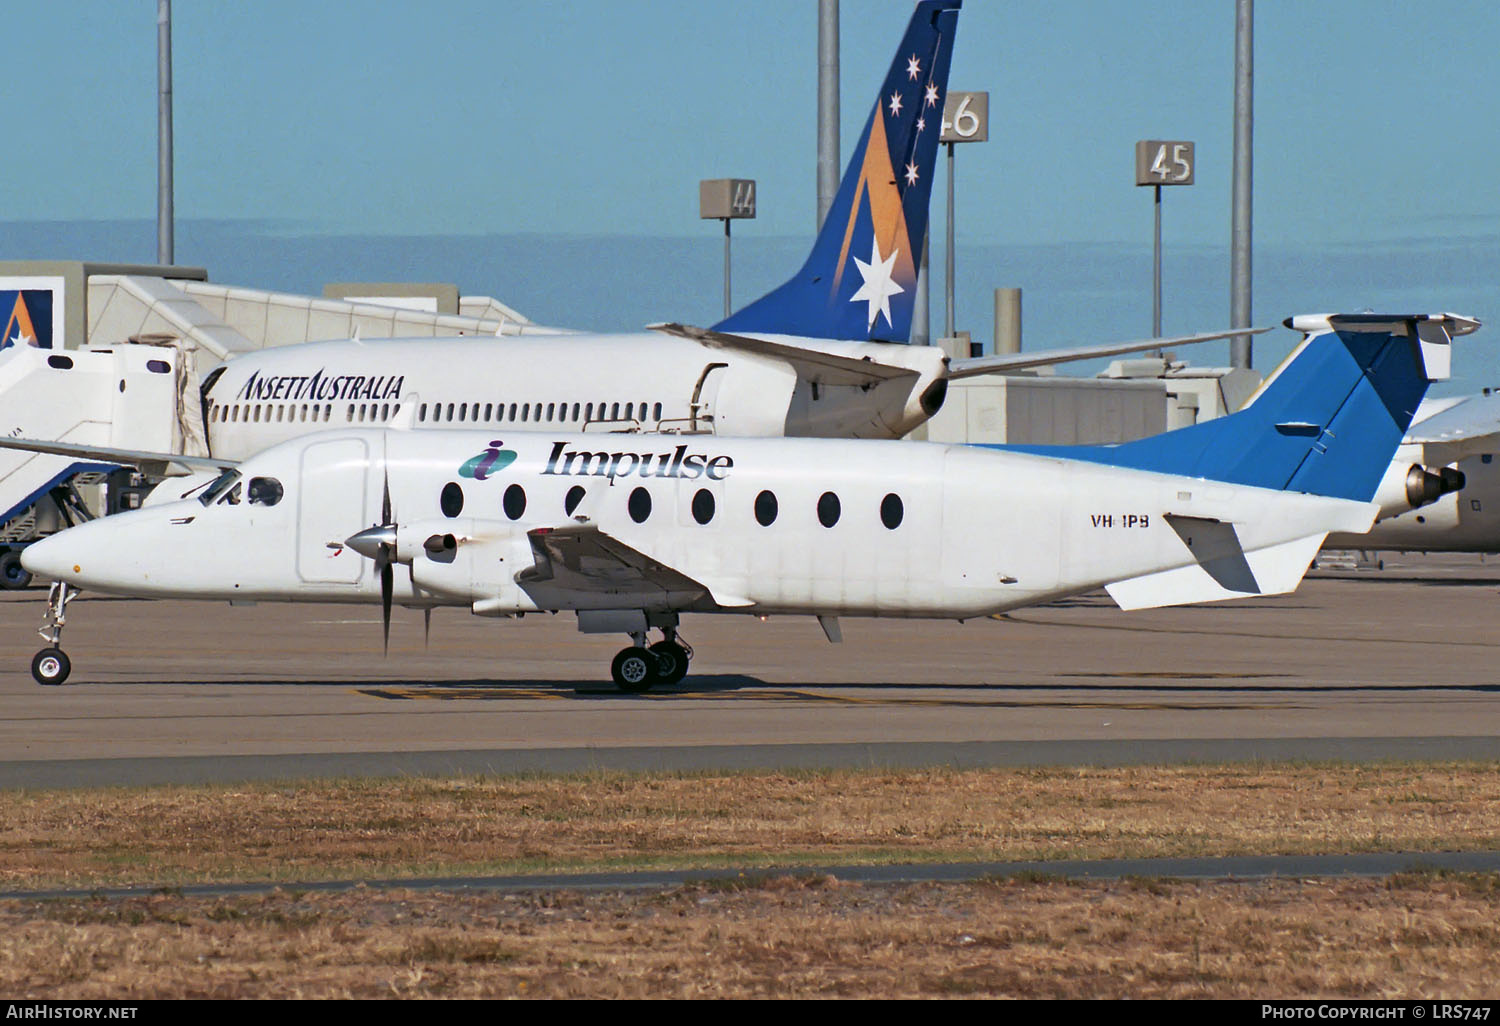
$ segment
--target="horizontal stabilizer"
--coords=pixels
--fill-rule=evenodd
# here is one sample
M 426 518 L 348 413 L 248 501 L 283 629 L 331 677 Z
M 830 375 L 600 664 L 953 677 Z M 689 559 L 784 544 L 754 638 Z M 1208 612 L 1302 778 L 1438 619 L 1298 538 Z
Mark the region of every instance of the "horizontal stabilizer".
M 1265 327 L 1170 337 L 1162 337 L 1088 346 L 1010 354 L 1002 354 L 951 361 L 948 376 L 950 380 L 995 373 L 1006 373 L 1037 367 L 1189 345 L 1239 336 L 1259 334 L 1272 329 Z
M 170 471 L 173 466 L 183 468 L 179 473 L 210 469 L 227 469 L 238 465 L 239 461 L 214 457 L 143 451 L 17 438 L 0 438 L 0 448 L 63 456 L 123 466 L 135 466 L 154 476 L 171 476 Z
M 785 361 L 794 366 L 800 377 L 826 385 L 869 385 L 899 378 L 917 378 L 920 372 L 911 368 L 880 363 L 868 358 L 856 359 L 768 340 L 673 323 L 650 324 L 652 330 L 692 340 L 713 348 L 728 349 Z
M 1189 529 L 1195 538 L 1190 546 L 1198 563 L 1107 585 L 1106 590 L 1121 609 L 1134 610 L 1204 603 L 1246 597 L 1283 594 L 1295 591 L 1326 536 L 1323 532 L 1246 553 L 1234 541 L 1233 525 L 1214 522 L 1213 529 L 1204 523 L 1192 526 L 1183 522 L 1194 518 L 1167 518 L 1186 542 Z

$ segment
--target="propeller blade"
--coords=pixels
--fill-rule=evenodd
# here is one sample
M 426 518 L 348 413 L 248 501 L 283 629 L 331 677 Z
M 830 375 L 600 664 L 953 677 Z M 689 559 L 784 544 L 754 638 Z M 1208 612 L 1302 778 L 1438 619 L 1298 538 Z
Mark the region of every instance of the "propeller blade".
M 384 474 L 383 487 L 382 509 L 381 522 L 382 525 L 390 525 L 392 522 L 392 509 L 389 485 L 388 468 Z
M 430 643 L 431 607 L 424 609 L 424 647 L 428 647 Z
M 383 632 L 384 636 L 384 654 L 388 656 L 393 592 L 393 571 L 390 561 L 382 559 L 380 569 Z

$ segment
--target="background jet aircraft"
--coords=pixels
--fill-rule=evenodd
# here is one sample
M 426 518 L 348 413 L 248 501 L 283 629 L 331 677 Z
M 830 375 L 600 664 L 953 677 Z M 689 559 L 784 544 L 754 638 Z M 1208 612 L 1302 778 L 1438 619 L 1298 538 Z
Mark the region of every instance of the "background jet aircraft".
M 633 641 L 613 661 L 611 675 L 627 691 L 682 677 L 693 653 L 677 634 L 682 612 L 815 615 L 835 641 L 838 615 L 966 619 L 1103 587 L 1126 609 L 1291 591 L 1328 532 L 1365 530 L 1377 511 L 1371 497 L 1431 378 L 1446 375 L 1451 317 L 1323 317 L 1254 403 L 1239 414 L 1118 446 L 1031 447 L 781 439 L 358 429 L 308 435 L 258 454 L 185 498 L 77 526 L 31 547 L 23 557 L 28 570 L 52 578 L 47 647 L 33 659 L 33 673 L 42 683 L 59 683 L 70 671 L 57 636 L 73 585 L 127 595 L 225 600 L 381 603 L 387 632 L 392 606 L 464 606 L 486 617 L 574 609 L 584 632 L 625 632 Z

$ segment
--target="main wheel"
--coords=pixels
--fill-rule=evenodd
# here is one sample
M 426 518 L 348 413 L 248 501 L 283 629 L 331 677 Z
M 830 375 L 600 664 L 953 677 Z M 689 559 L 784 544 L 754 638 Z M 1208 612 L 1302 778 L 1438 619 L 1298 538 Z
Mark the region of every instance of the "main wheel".
M 674 642 L 664 640 L 649 647 L 649 651 L 659 660 L 658 678 L 661 683 L 674 684 L 682 680 L 688 672 L 689 660 L 687 652 L 682 646 Z
M 648 649 L 634 646 L 622 650 L 614 658 L 611 668 L 613 680 L 621 690 L 630 693 L 639 693 L 647 691 L 657 682 L 659 673 L 657 657 Z
M 39 684 L 51 686 L 60 685 L 68 678 L 71 668 L 70 660 L 62 650 L 54 647 L 41 650 L 34 656 L 31 666 L 32 675 Z
M 17 549 L 10 549 L 0 552 L 0 588 L 11 590 L 25 589 L 32 582 L 32 575 L 21 565 L 21 552 Z

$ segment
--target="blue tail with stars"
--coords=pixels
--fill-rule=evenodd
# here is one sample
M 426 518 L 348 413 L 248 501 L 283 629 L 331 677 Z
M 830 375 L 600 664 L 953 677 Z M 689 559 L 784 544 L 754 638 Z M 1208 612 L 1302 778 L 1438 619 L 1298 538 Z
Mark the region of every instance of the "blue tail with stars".
M 961 0 L 923 0 L 917 6 L 809 258 L 798 275 L 714 326 L 715 330 L 850 340 L 909 341 L 920 251 L 925 235 L 953 42 Z

